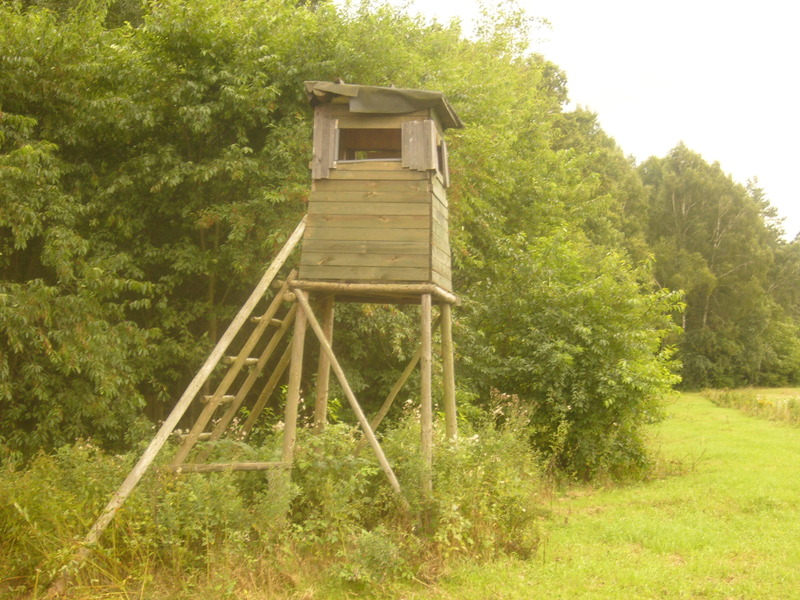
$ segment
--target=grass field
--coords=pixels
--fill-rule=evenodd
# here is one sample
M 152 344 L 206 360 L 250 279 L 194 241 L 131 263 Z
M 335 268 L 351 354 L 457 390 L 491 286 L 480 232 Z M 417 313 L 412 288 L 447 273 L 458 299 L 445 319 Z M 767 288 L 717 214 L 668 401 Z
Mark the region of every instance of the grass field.
M 661 476 L 649 482 L 605 489 L 571 489 L 553 498 L 550 515 L 541 521 L 544 542 L 534 560 L 458 567 L 435 587 L 409 590 L 396 596 L 405 598 L 500 599 L 532 598 L 641 599 L 647 598 L 780 599 L 800 598 L 800 429 L 748 416 L 734 409 L 716 407 L 698 394 L 683 394 L 670 408 L 670 419 L 652 432 L 661 464 Z

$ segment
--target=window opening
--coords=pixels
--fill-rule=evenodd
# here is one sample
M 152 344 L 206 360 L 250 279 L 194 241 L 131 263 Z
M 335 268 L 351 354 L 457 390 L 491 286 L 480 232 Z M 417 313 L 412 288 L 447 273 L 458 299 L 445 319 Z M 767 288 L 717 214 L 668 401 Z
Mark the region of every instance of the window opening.
M 402 142 L 400 129 L 340 129 L 339 133 L 337 161 L 359 160 L 376 160 L 401 159 Z

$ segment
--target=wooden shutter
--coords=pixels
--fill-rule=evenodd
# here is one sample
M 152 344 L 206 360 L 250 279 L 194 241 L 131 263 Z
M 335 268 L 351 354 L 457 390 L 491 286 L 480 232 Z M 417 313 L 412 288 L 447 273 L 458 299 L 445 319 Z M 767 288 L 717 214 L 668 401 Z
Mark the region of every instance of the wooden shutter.
M 324 179 L 329 177 L 330 169 L 335 166 L 337 147 L 338 120 L 332 118 L 331 106 L 329 102 L 317 106 L 315 110 L 313 138 L 313 157 L 311 165 L 312 179 Z
M 441 164 L 439 165 L 445 187 L 448 188 L 450 183 L 449 178 L 449 174 L 448 153 L 446 141 L 442 138 L 441 145 Z
M 437 166 L 436 137 L 436 126 L 432 120 L 421 120 L 419 121 L 406 121 L 402 123 L 402 166 L 410 169 L 419 171 L 436 170 Z

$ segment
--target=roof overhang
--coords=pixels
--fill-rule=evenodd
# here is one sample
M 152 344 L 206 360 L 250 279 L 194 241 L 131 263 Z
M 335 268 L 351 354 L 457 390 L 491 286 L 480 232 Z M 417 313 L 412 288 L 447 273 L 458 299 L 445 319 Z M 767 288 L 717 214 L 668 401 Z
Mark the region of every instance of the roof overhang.
M 404 114 L 431 108 L 437 113 L 443 128 L 463 128 L 463 124 L 442 93 L 433 91 L 358 85 L 321 81 L 306 81 L 305 86 L 312 105 L 328 102 L 335 96 L 348 98 L 350 111 L 354 113 L 395 114 Z

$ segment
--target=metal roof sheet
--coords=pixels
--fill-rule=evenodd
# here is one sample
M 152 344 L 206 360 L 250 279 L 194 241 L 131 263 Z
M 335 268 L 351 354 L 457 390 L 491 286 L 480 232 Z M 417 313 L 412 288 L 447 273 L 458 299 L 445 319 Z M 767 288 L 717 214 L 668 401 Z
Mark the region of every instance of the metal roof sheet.
M 337 82 L 315 81 L 306 81 L 305 86 L 312 105 L 326 101 L 333 96 L 340 96 L 348 98 L 350 111 L 354 113 L 403 114 L 433 107 L 440 119 L 444 128 L 462 128 L 463 124 L 442 93 L 433 91 L 348 84 Z

